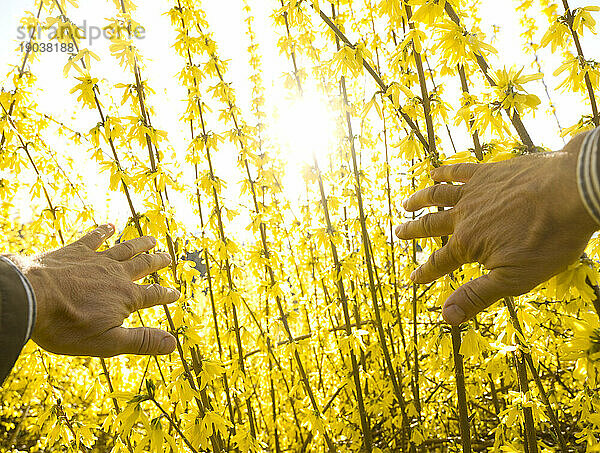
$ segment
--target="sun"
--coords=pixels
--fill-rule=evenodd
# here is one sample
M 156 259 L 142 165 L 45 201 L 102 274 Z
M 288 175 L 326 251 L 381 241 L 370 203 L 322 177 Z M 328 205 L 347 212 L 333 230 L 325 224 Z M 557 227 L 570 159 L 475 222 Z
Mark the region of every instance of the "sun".
M 272 132 L 281 148 L 281 152 L 289 156 L 295 156 L 300 159 L 312 162 L 313 154 L 320 156 L 331 151 L 332 147 L 336 147 L 336 120 L 327 100 L 315 94 L 311 94 L 287 100 L 279 106 L 272 128 Z
M 305 184 L 302 178 L 303 167 L 314 164 L 315 158 L 321 167 L 325 163 L 327 158 L 339 145 L 338 120 L 340 114 L 332 109 L 329 101 L 321 94 L 313 92 L 300 97 L 288 97 L 278 103 L 268 130 L 269 136 L 275 146 L 277 157 L 284 162 L 286 169 L 285 181 L 288 193 L 294 198 L 300 193 L 305 193 Z

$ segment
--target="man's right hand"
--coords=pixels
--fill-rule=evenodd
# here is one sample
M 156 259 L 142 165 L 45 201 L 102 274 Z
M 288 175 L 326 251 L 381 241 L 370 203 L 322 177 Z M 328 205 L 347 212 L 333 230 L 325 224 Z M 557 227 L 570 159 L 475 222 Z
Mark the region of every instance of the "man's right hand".
M 33 257 L 14 256 L 10 257 L 29 280 L 36 296 L 37 314 L 32 339 L 42 348 L 58 354 L 107 357 L 122 354 L 169 354 L 176 348 L 176 340 L 171 334 L 159 329 L 146 327 L 122 328 L 123 321 L 132 313 L 140 309 L 174 302 L 180 298 L 179 291 L 162 287 L 158 284 L 140 285 L 132 283 L 171 264 L 171 257 L 166 253 L 146 254 L 157 244 L 154 238 L 146 236 L 127 241 L 100 252 L 96 251 L 106 239 L 113 235 L 115 226 L 108 224 L 99 227 L 75 242 L 62 248 Z
M 406 211 L 417 211 L 430 206 L 447 207 L 452 209 L 427 214 L 419 219 L 401 224 L 395 232 L 400 239 L 409 239 L 451 235 L 446 245 L 432 253 L 428 261 L 414 271 L 410 278 L 417 283 L 429 283 L 459 268 L 463 263 L 478 262 L 482 264 L 491 272 L 460 286 L 445 302 L 442 312 L 445 321 L 454 325 L 467 321 L 502 297 L 523 294 L 566 268 L 580 257 L 593 232 L 599 227 L 585 208 L 577 187 L 577 159 L 585 134 L 579 134 L 562 151 L 527 155 L 500 162 L 483 164 L 467 163 L 442 166 L 431 171 L 433 181 L 459 184 L 438 184 L 416 192 L 403 203 Z

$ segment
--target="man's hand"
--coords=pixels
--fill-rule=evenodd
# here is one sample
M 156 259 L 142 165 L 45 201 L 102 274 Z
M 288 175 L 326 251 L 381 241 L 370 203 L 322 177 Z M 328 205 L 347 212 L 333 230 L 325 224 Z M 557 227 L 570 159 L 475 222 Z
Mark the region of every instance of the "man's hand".
M 427 214 L 417 220 L 407 222 L 396 228 L 396 235 L 401 239 L 409 239 L 451 235 L 446 245 L 434 252 L 425 263 L 413 272 L 411 279 L 417 283 L 429 283 L 459 268 L 462 264 L 476 262 L 483 264 L 490 272 L 461 286 L 446 300 L 442 312 L 443 318 L 452 325 L 457 325 L 473 317 L 502 297 L 523 294 L 558 273 L 579 258 L 591 236 L 598 227 L 586 210 L 578 192 L 576 175 L 577 157 L 585 134 L 579 134 L 562 151 L 522 156 L 498 163 L 480 164 L 465 163 L 439 167 L 432 170 L 431 178 L 439 182 L 459 182 L 463 185 L 438 184 L 416 192 L 402 204 L 407 211 L 416 211 L 430 206 L 451 207 L 449 210 Z
M 127 329 L 120 326 L 129 315 L 137 310 L 160 304 L 172 303 L 180 297 L 179 291 L 165 288 L 157 284 L 139 285 L 132 283 L 165 267 L 171 262 L 170 256 L 164 253 L 144 254 L 157 244 L 154 238 L 147 236 L 134 239 L 117 245 L 105 251 L 96 252 L 103 242 L 115 232 L 113 225 L 103 225 L 68 246 L 30 258 L 24 257 L 11 257 L 22 270 L 33 287 L 37 302 L 37 317 L 32 337 L 37 344 L 48 351 L 60 354 L 108 357 L 123 353 L 140 354 L 169 354 L 176 348 L 176 340 L 170 333 L 154 328 L 143 327 Z

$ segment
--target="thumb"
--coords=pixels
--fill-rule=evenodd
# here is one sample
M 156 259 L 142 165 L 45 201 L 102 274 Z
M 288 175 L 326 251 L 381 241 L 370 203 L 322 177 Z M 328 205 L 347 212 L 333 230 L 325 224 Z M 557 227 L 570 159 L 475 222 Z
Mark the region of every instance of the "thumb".
M 453 293 L 448 298 L 444 304 L 442 311 L 442 315 L 445 321 L 452 325 L 458 325 L 470 319 L 510 292 L 503 282 L 500 270 L 493 270 L 488 274 L 468 282 L 460 287 Z
M 176 347 L 176 339 L 169 333 L 159 329 L 146 327 L 128 328 L 119 327 L 112 330 L 112 337 L 113 346 L 117 354 L 157 355 L 168 354 L 174 351 Z

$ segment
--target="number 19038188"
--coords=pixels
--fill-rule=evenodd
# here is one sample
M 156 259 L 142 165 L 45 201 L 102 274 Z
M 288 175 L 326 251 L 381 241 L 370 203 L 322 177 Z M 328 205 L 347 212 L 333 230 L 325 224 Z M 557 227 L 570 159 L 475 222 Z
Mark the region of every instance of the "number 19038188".
M 72 52 L 76 49 L 73 43 L 28 43 L 23 42 L 19 45 L 21 52 L 41 52 L 45 53 L 60 52 Z

